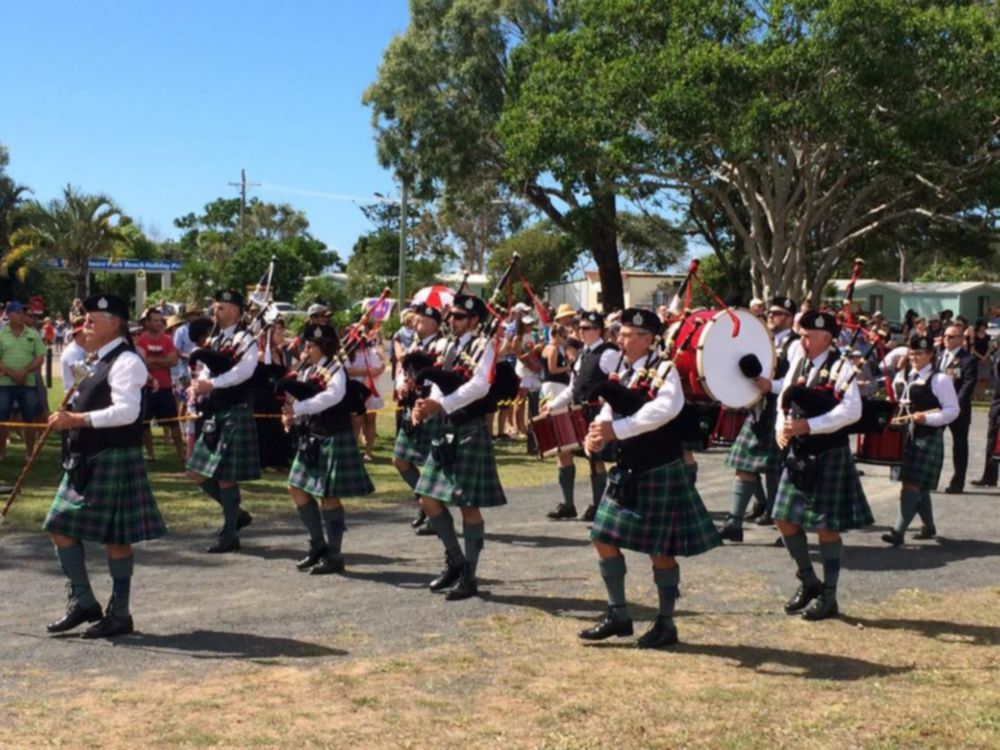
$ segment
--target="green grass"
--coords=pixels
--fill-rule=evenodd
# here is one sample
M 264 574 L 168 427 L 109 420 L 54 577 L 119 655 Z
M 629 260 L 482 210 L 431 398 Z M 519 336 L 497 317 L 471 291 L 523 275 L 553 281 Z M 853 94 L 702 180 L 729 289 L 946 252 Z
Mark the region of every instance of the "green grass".
M 218 509 L 188 480 L 180 476 L 184 466 L 175 458 L 173 449 L 161 441 L 162 429 L 153 428 L 158 461 L 146 463 L 151 482 L 159 507 L 170 529 L 181 531 L 192 531 L 218 526 Z M 10 511 L 4 531 L 34 531 L 39 529 L 61 477 L 59 437 L 53 433 L 31 472 L 20 495 Z M 371 496 L 348 501 L 353 509 L 363 509 L 410 501 L 411 493 L 392 465 L 392 453 L 394 442 L 394 416 L 386 410 L 378 416 L 378 436 L 374 453 L 375 461 L 366 465 L 377 492 Z M 497 464 L 502 484 L 510 489 L 548 484 L 556 479 L 555 461 L 539 461 L 536 457 L 527 455 L 525 442 L 496 443 Z M 285 473 L 267 469 L 260 480 L 244 484 L 241 488 L 249 509 L 259 518 L 288 517 L 290 510 Z M 6 459 L 0 463 L 0 483 L 13 485 L 24 465 L 25 447 L 17 438 L 9 443 Z M 62 392 L 58 379 L 49 394 L 50 409 L 58 408 Z

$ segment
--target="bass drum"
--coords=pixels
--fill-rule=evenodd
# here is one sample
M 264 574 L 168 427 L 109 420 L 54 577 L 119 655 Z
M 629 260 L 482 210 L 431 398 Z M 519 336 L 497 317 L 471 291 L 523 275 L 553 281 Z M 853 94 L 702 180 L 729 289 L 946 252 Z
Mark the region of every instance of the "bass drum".
M 693 312 L 670 327 L 667 334 L 667 350 L 681 378 L 686 399 L 693 401 L 712 401 L 732 409 L 743 409 L 754 405 L 763 395 L 751 379 L 743 375 L 738 363 L 744 356 L 752 354 L 760 361 L 762 376 L 773 377 L 777 359 L 772 337 L 765 324 L 748 310 L 737 308 L 724 310 L 704 310 Z

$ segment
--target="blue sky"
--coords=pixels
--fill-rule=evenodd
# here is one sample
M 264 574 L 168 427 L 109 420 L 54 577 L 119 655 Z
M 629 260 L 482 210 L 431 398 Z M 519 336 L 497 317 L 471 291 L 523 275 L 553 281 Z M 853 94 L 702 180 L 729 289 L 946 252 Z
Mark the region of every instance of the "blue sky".
M 235 196 L 241 168 L 246 168 L 248 180 L 265 184 L 250 191 L 264 201 L 289 202 L 308 214 L 314 235 L 347 257 L 356 236 L 372 228 L 353 202 L 298 193 L 304 191 L 364 197 L 377 192 L 397 195 L 392 176 L 377 165 L 369 112 L 360 103 L 361 94 L 374 77 L 386 44 L 408 24 L 407 0 L 293 0 L 284 4 L 258 0 L 73 2 L 0 0 L 5 64 L 0 69 L 0 141 L 10 148 L 9 173 L 43 201 L 56 197 L 67 182 L 89 192 L 105 192 L 161 239 L 177 235 L 172 220 L 220 196 Z

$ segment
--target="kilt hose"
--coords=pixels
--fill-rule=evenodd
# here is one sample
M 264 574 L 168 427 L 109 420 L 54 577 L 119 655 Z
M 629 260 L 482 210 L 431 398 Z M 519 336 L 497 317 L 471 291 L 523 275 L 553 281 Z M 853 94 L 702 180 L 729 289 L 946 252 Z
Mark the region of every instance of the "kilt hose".
M 442 434 L 450 432 L 454 433 L 454 461 L 449 465 L 443 464 L 433 449 L 422 467 L 420 478 L 414 490 L 416 495 L 437 500 L 445 504 L 460 507 L 493 507 L 503 505 L 507 503 L 498 475 L 492 440 L 485 418 L 477 418 L 449 429 L 446 425 L 442 430 Z
M 425 463 L 430 453 L 430 448 L 432 440 L 445 432 L 446 421 L 438 416 L 411 428 L 401 426 L 397 433 L 393 452 L 394 458 L 407 461 L 419 467 Z
M 105 544 L 128 545 L 161 537 L 166 533 L 166 528 L 153 496 L 140 446 L 123 448 L 111 448 L 87 458 L 87 480 L 82 495 L 71 486 L 68 475 L 64 474 L 43 524 L 44 530 L 73 538 Z
M 738 435 L 725 459 L 725 466 L 735 470 L 755 474 L 774 474 L 780 470 L 782 455 L 774 436 L 774 414 L 766 411 L 760 417 L 761 423 L 757 423 L 753 414 L 745 420 Z M 765 435 L 765 439 L 761 440 L 758 433 Z
M 230 408 L 214 412 L 206 421 L 214 420 L 215 425 L 214 432 L 218 441 L 213 448 L 210 443 L 214 438 L 206 432 L 204 424 L 186 466 L 188 470 L 220 481 L 239 482 L 257 479 L 261 477 L 260 454 L 256 428 L 249 405 L 241 404 Z
M 904 484 L 912 484 L 918 486 L 921 490 L 936 491 L 937 489 L 944 461 L 944 448 L 943 429 L 935 429 L 929 434 L 912 438 L 907 444 L 899 474 L 899 480 Z
M 848 447 L 844 446 L 821 452 L 817 457 L 817 478 L 815 487 L 809 492 L 802 491 L 793 484 L 786 469 L 782 474 L 772 515 L 774 519 L 790 522 L 808 530 L 842 531 L 867 527 L 873 523 L 874 519 L 857 473 L 852 455 Z
M 363 464 L 357 440 L 351 429 L 321 440 L 316 462 L 311 462 L 307 451 L 298 450 L 295 455 L 288 479 L 289 486 L 299 489 L 315 498 L 336 498 L 364 496 L 374 493 L 374 486 Z
M 672 557 L 697 555 L 721 545 L 722 541 L 698 492 L 687 480 L 682 460 L 678 459 L 667 464 L 657 467 L 637 476 L 635 497 L 628 507 L 624 507 L 605 495 L 600 502 L 590 533 L 591 540 L 647 554 Z

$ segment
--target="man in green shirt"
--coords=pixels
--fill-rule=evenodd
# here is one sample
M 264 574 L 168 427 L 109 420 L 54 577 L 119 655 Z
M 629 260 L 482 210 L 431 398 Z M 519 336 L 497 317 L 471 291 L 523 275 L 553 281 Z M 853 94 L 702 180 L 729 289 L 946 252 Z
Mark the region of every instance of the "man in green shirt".
M 36 379 L 44 359 L 45 345 L 41 335 L 37 330 L 27 325 L 27 316 L 22 304 L 16 300 L 7 304 L 8 326 L 0 331 L 0 422 L 9 421 L 15 402 L 18 406 L 22 421 L 31 423 L 37 418 L 38 406 L 35 389 Z M 34 440 L 34 430 L 27 427 L 24 431 L 27 454 L 32 454 Z M 7 428 L 0 428 L 0 458 L 6 456 Z

